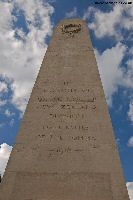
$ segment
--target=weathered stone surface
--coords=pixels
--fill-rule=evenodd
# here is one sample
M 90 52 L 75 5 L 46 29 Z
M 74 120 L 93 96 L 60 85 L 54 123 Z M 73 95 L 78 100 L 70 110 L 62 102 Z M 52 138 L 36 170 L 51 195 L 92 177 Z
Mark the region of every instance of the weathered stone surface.
M 37 78 L 21 125 L 17 139 L 7 166 L 5 174 L 1 185 L 0 200 L 129 200 L 120 159 L 106 102 L 90 37 L 87 25 L 82 19 L 68 19 L 60 21 L 55 30 L 50 44 L 48 48 Z

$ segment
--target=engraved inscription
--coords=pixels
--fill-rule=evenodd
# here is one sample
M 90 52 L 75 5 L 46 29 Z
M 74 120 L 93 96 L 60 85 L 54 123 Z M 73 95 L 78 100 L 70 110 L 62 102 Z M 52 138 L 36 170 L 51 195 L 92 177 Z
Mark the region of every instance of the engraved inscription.
M 85 116 L 84 111 L 87 111 L 89 109 L 96 109 L 96 105 L 94 103 L 96 99 L 92 90 L 91 89 L 82 87 L 85 85 L 81 85 L 81 87 L 77 88 L 76 87 L 72 87 L 71 81 L 66 80 L 61 82 L 62 88 L 54 88 L 56 87 L 48 88 L 44 88 L 44 91 L 45 95 L 40 95 L 37 99 L 38 103 L 37 108 L 40 108 L 45 110 L 49 110 L 48 116 L 51 118 L 51 122 L 55 119 L 63 120 L 68 120 L 69 124 L 62 124 L 62 120 L 58 125 L 55 125 L 51 123 L 51 125 L 47 124 L 43 125 L 42 128 L 43 132 L 41 135 L 40 133 L 35 137 L 41 141 L 45 142 L 50 145 L 58 142 L 59 146 L 54 148 L 50 147 L 47 150 L 48 156 L 49 158 L 54 156 L 55 157 L 61 155 L 65 156 L 65 155 L 69 156 L 69 155 L 74 153 L 79 153 L 83 151 L 80 147 L 81 142 L 86 142 L 92 144 L 96 139 L 95 137 L 90 135 L 88 131 L 89 131 L 89 126 L 85 125 L 82 124 L 82 120 L 83 120 Z M 70 120 L 74 120 L 79 121 L 78 126 L 76 122 L 76 124 L 72 124 Z M 68 142 L 68 146 L 62 147 L 62 142 Z M 72 143 L 76 143 L 76 147 L 69 146 L 69 142 Z M 67 134 L 64 134 L 63 130 L 67 131 Z
M 73 105 L 69 104 L 59 104 L 61 105 L 57 104 L 45 104 L 37 106 L 37 110 L 39 108 L 48 109 L 55 108 L 56 106 L 56 108 L 65 110 L 70 109 L 81 109 L 86 110 L 91 108 L 92 109 L 96 109 L 96 105 L 94 103 L 93 105 L 83 104 L 78 103 Z
M 80 126 L 76 126 L 70 125 L 72 126 L 66 126 L 66 129 L 70 129 L 74 130 L 72 129 L 76 130 L 78 129 L 81 130 L 88 130 L 88 126 L 82 126 L 78 125 Z
M 69 104 L 65 105 L 67 104 L 63 104 L 59 106 L 61 106 L 61 109 L 85 109 L 86 110 L 90 108 L 90 107 L 89 105 L 85 104 L 79 104 L 71 105 Z M 96 107 L 94 104 L 91 108 L 93 109 L 97 108 Z
M 43 126 L 43 129 L 56 130 L 62 129 L 62 130 L 66 129 L 75 130 L 81 130 L 85 131 L 89 130 L 89 127 L 88 126 L 80 125 L 63 125 L 65 126 L 61 125 L 55 126 L 45 125 L 47 126 Z
M 92 136 L 69 136 L 69 140 L 96 140 L 96 138 Z
M 82 149 L 74 148 L 66 147 L 68 148 L 63 148 L 57 147 L 59 148 L 53 148 L 48 150 L 49 154 L 49 158 L 52 154 L 59 154 L 57 155 L 67 154 L 71 154 L 73 152 L 82 152 L 83 150 Z
M 60 89 L 58 88 L 55 88 L 51 89 L 46 89 L 42 90 L 46 93 L 46 92 L 53 93 L 75 93 L 79 92 L 80 94 L 80 92 L 85 93 L 89 93 L 90 91 L 90 89 L 84 88 L 64 88 Z
M 49 133 L 46 134 L 48 135 L 40 134 L 35 137 L 38 138 L 43 139 L 49 141 L 47 140 L 51 141 L 49 140 L 54 141 L 94 141 L 97 139 L 93 136 L 87 135 L 75 135 L 77 136 L 70 135 L 72 136 L 68 135 L 70 136 L 66 135 L 64 136 L 63 134 L 59 135 L 57 135 L 54 133 L 55 134 L 51 133 L 47 134 Z
M 63 118 L 64 117 L 77 120 L 79 119 L 83 119 L 84 118 L 84 114 L 81 113 L 77 114 L 60 114 L 56 113 L 58 114 L 54 113 L 55 114 L 51 113 L 50 114 L 51 118 Z
M 65 81 L 62 83 L 66 86 L 70 85 L 71 83 L 67 81 Z
M 67 102 L 67 101 L 82 102 L 94 102 L 95 100 L 95 98 L 93 97 L 88 97 L 90 96 L 84 97 L 78 97 L 80 96 L 76 97 L 72 96 L 71 97 L 63 96 L 65 97 L 61 96 L 57 96 L 59 97 L 56 96 L 54 97 L 49 98 L 51 97 L 47 98 L 48 97 L 38 97 L 38 101 L 41 102 L 45 102 L 54 101 L 52 102 L 56 101 L 60 101 L 59 102 L 63 101 Z

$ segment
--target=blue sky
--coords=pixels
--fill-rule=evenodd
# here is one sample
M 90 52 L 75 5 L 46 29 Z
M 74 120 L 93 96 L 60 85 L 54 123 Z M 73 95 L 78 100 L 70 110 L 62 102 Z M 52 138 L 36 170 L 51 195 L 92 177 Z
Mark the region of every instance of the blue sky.
M 21 123 L 26 106 L 46 50 L 51 38 L 54 28 L 61 19 L 75 17 L 83 18 L 88 24 L 98 66 L 109 109 L 122 163 L 123 168 L 131 200 L 133 200 L 133 46 L 133 3 L 129 5 L 121 4 L 100 4 L 96 5 L 94 0 L 45 0 L 37 0 L 39 1 L 31 0 L 26 1 L 22 0 L 2 0 L 0 3 L 0 85 L 0 163 L 0 171 L 3 175 L 5 168 L 7 162 Z M 125 0 L 121 0 L 121 2 L 130 2 Z

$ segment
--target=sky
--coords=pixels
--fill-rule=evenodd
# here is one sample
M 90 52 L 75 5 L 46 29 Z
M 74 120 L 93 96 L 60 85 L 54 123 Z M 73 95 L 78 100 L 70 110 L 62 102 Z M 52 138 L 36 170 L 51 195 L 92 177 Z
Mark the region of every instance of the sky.
M 21 124 L 26 107 L 29 98 L 35 81 L 48 45 L 50 41 L 54 29 L 61 19 L 66 18 L 71 18 L 76 17 L 84 19 L 88 25 L 97 62 L 99 71 L 107 102 L 117 143 L 122 164 L 127 184 L 128 192 L 131 200 L 133 200 L 133 4 L 132 0 L 109 1 L 104 0 L 102 5 L 100 0 L 37 0 L 1 0 L 0 3 L 0 172 L 3 176 L 5 169 L 7 163 Z M 114 2 L 111 4 L 107 3 L 107 2 Z M 98 1 L 98 5 L 94 3 Z

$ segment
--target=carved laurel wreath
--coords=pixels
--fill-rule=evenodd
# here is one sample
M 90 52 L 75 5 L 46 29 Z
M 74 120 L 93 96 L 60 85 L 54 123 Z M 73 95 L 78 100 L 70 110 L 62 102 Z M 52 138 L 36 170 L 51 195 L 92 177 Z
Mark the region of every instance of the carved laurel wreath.
M 70 36 L 74 37 L 74 33 L 76 33 L 80 31 L 81 29 L 81 24 L 76 25 L 78 24 L 69 24 L 67 25 L 63 25 L 61 26 L 62 34 L 67 33 L 69 33 Z M 71 28 L 71 27 L 74 29 L 70 29 L 70 30 L 66 28 Z

